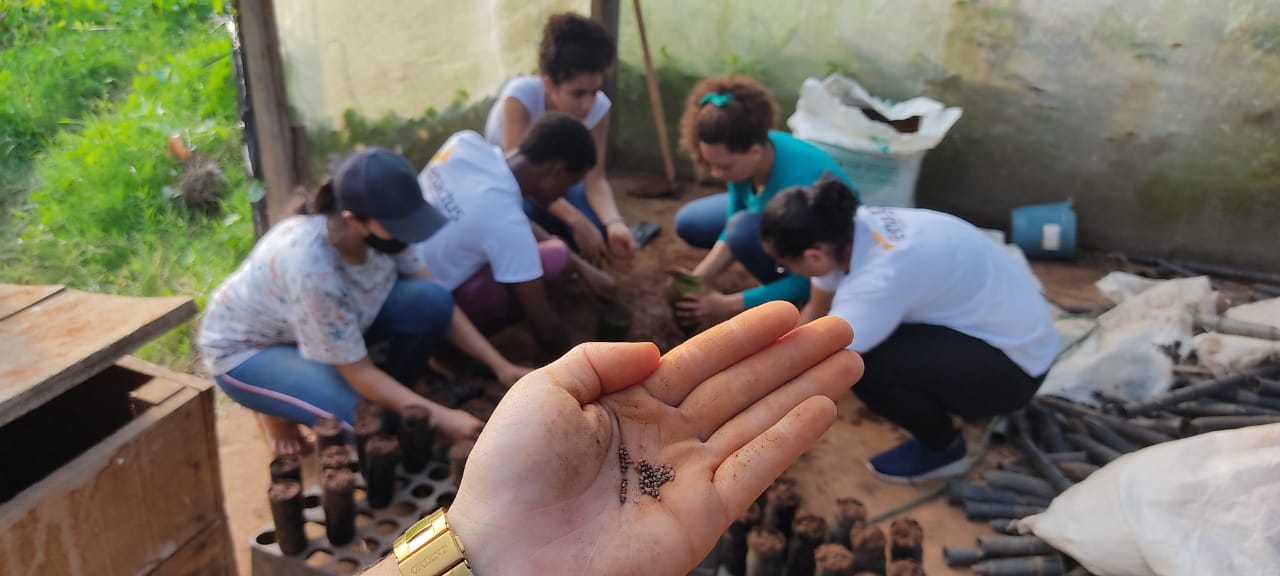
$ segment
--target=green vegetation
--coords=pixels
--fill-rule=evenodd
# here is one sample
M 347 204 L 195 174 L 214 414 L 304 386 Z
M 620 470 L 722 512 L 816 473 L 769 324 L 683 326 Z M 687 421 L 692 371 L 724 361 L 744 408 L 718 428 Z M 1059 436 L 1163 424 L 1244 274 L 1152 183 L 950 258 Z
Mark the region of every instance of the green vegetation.
M 230 37 L 218 20 L 223 8 L 221 0 L 27 0 L 18 7 L 7 8 L 0 20 L 0 185 L 0 201 L 8 210 L 0 219 L 0 231 L 12 240 L 0 246 L 0 282 L 65 284 L 76 289 L 140 296 L 182 294 L 196 296 L 199 303 L 241 261 L 253 244 L 253 228 L 241 155 Z M 220 209 L 210 213 L 189 210 L 175 191 L 185 164 L 165 154 L 169 137 L 175 133 L 199 157 L 215 163 L 230 184 Z M 194 359 L 189 330 L 174 332 L 141 352 L 148 359 L 187 370 Z
M 407 158 L 415 166 L 425 166 L 447 138 L 458 131 L 467 130 L 483 131 L 487 114 L 495 98 L 486 98 L 473 103 L 466 92 L 460 90 L 450 105 L 441 110 L 431 107 L 420 116 L 405 117 L 390 114 L 378 119 L 369 119 L 350 109 L 346 110 L 339 128 L 312 128 L 309 132 L 311 143 L 310 164 L 314 178 L 323 178 L 330 170 L 332 162 L 363 146 L 383 146 L 393 148 Z

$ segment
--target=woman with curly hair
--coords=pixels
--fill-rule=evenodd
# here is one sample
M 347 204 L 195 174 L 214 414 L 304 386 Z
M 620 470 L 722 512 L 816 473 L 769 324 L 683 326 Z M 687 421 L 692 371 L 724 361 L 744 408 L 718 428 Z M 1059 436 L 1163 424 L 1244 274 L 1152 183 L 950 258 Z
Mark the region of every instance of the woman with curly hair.
M 597 149 L 598 163 L 568 195 L 545 209 L 526 202 L 525 210 L 531 221 L 567 241 L 590 262 L 629 260 L 633 254 L 633 241 L 628 226 L 619 212 L 604 171 L 606 145 L 608 138 L 610 101 L 602 91 L 605 71 L 613 64 L 616 51 L 613 39 L 603 27 L 587 18 L 573 13 L 551 15 L 545 26 L 539 50 L 539 74 L 513 78 L 504 85 L 486 121 L 485 139 L 507 151 L 516 150 L 531 124 L 546 112 L 556 111 L 580 120 L 591 130 Z
M 801 306 L 810 294 L 808 278 L 784 272 L 764 251 L 759 240 L 759 214 L 776 192 L 792 186 L 812 184 L 828 172 L 853 187 L 847 175 L 831 157 L 817 147 L 773 128 L 778 106 L 766 88 L 743 76 L 718 76 L 704 79 L 696 86 L 688 98 L 680 127 L 682 145 L 700 170 L 727 184 L 727 191 L 695 200 L 682 207 L 675 217 L 676 234 L 694 247 L 710 250 L 691 273 L 710 281 L 735 261 L 742 263 L 761 285 L 733 295 L 713 291 L 703 295 L 690 295 L 677 304 L 677 315 L 686 322 L 709 326 L 767 301 L 784 300 Z

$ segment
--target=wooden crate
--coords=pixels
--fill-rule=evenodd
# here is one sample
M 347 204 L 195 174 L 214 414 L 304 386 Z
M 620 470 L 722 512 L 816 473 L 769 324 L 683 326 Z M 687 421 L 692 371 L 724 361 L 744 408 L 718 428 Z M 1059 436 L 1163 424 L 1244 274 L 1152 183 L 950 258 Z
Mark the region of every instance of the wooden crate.
M 0 386 L 0 574 L 77 576 L 126 575 L 235 575 L 235 565 L 223 503 L 215 429 L 212 383 L 119 354 L 147 339 L 189 318 L 194 310 L 185 299 L 123 299 L 67 291 L 76 298 L 66 303 L 57 302 L 64 294 L 48 295 L 42 303 L 6 315 L 0 310 Z M 106 316 L 100 331 L 83 328 L 74 342 L 64 343 L 68 322 L 95 325 Z M 51 335 L 45 341 L 31 338 L 32 330 Z M 0 285 L 0 304 L 6 302 Z

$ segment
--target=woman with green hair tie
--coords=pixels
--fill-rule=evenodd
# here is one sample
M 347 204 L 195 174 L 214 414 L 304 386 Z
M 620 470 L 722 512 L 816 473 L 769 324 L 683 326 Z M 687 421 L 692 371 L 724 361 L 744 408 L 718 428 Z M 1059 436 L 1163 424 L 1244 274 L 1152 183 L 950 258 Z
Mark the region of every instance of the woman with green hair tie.
M 755 81 L 741 76 L 720 76 L 703 79 L 688 97 L 680 128 L 682 147 L 690 154 L 699 170 L 727 184 L 727 191 L 695 200 L 682 207 L 675 217 L 675 232 L 691 246 L 710 250 L 691 273 L 709 282 L 738 260 L 761 285 L 736 294 L 726 294 L 714 291 L 698 295 L 686 295 L 677 305 L 677 317 L 683 323 L 710 326 L 744 310 L 778 299 L 802 306 L 809 294 L 809 279 L 783 271 L 762 249 L 759 238 L 759 215 L 767 203 L 779 191 L 792 186 L 810 185 L 827 173 L 854 187 L 846 174 L 832 158 L 819 148 L 781 131 L 772 130 L 777 112 L 777 105 L 768 90 Z

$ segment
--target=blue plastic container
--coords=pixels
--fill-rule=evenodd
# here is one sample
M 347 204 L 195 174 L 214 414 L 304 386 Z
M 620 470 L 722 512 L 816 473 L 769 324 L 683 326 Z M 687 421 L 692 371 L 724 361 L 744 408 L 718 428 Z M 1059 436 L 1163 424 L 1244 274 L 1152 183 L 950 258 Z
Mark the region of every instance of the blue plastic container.
M 1028 256 L 1069 258 L 1075 255 L 1076 241 L 1076 216 L 1072 208 L 1072 200 L 1058 203 L 1024 206 L 1012 210 L 1011 240 L 1022 249 Z

